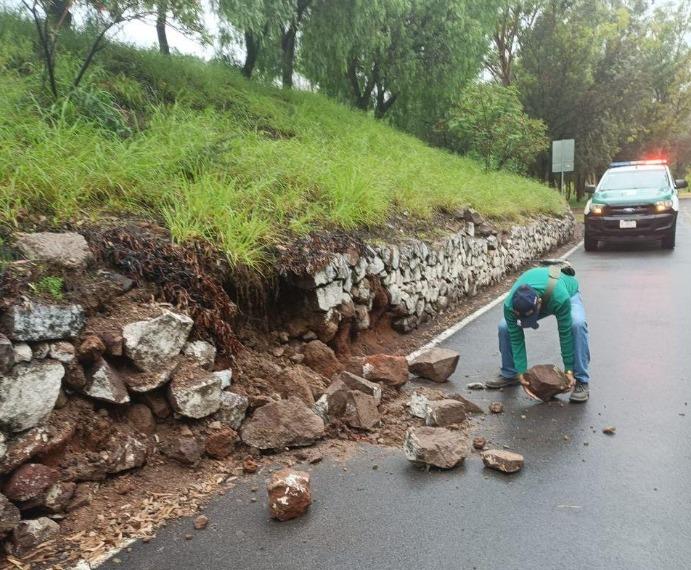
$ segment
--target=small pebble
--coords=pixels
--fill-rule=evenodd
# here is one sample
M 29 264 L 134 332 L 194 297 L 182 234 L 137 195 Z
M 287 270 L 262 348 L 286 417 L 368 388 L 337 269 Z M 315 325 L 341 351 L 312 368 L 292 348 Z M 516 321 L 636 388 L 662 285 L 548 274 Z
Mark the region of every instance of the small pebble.
M 193 537 L 193 535 L 188 533 L 189 534 L 185 534 L 184 538 L 186 539 L 184 540 L 191 540 Z
M 614 435 L 616 431 L 616 427 L 614 426 L 608 426 L 604 428 L 603 428 L 602 432 L 605 434 L 610 435 Z
M 379 466 L 376 464 L 372 466 L 373 471 L 374 470 L 378 470 Z

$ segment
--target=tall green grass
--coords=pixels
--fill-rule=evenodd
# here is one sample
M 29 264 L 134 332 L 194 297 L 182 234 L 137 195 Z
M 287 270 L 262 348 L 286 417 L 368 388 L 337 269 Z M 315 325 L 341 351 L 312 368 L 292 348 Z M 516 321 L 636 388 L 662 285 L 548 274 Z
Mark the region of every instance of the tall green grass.
M 0 223 L 17 225 L 29 213 L 40 213 L 59 222 L 112 215 L 150 218 L 166 225 L 175 240 L 205 239 L 225 251 L 231 263 L 261 269 L 270 261 L 268 253 L 274 244 L 319 228 L 353 229 L 382 227 L 393 217 L 403 214 L 425 220 L 437 210 L 470 206 L 497 220 L 514 220 L 540 213 L 561 213 L 566 206 L 557 193 L 532 180 L 502 172 L 485 172 L 477 162 L 433 148 L 378 121 L 313 93 L 286 92 L 248 81 L 221 63 L 205 63 L 189 57 L 169 57 L 120 45 L 109 45 L 101 54 L 82 90 L 52 105 L 41 87 L 41 69 L 33 51 L 31 26 L 14 15 L 0 14 L 0 175 Z M 62 77 L 68 77 L 84 42 L 77 33 L 67 41 L 60 58 Z

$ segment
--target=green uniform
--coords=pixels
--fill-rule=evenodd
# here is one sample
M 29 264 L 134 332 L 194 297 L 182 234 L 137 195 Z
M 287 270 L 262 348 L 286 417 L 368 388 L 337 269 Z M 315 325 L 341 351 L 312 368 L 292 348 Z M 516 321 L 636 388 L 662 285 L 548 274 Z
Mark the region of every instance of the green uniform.
M 579 292 L 579 284 L 575 277 L 561 273 L 554 288 L 548 303 L 542 306 L 540 312 L 540 317 L 553 315 L 557 318 L 561 352 L 565 370 L 574 370 L 574 344 L 572 330 L 571 303 L 571 297 Z M 523 285 L 528 285 L 534 288 L 540 297 L 543 297 L 549 280 L 549 267 L 538 267 L 524 272 L 515 283 L 504 303 L 504 315 L 508 329 L 515 367 L 520 375 L 527 370 L 527 360 L 524 331 L 517 323 L 518 317 L 514 314 L 512 304 L 513 294 L 517 288 Z

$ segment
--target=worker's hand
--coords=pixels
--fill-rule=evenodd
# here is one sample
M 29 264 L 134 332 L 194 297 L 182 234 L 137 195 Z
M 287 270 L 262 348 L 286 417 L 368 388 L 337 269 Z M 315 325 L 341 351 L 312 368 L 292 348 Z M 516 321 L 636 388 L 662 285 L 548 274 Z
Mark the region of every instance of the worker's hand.
M 569 381 L 568 390 L 572 390 L 574 388 L 576 380 L 572 371 L 566 371 L 565 373 L 568 380 Z
M 518 377 L 519 381 L 522 386 L 524 391 L 531 399 L 538 400 L 537 396 L 534 395 L 530 389 L 530 385 L 528 381 L 525 377 L 524 374 L 519 374 Z

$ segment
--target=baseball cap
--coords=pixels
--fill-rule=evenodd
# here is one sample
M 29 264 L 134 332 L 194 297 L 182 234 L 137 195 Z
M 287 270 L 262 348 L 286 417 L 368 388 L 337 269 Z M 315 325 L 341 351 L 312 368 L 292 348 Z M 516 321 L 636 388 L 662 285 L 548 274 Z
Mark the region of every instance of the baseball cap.
M 539 326 L 538 322 L 539 314 L 538 306 L 539 300 L 539 296 L 536 290 L 532 287 L 528 285 L 522 285 L 513 293 L 512 304 L 513 308 L 517 315 L 519 321 L 519 325 L 523 328 L 530 328 L 537 329 Z

